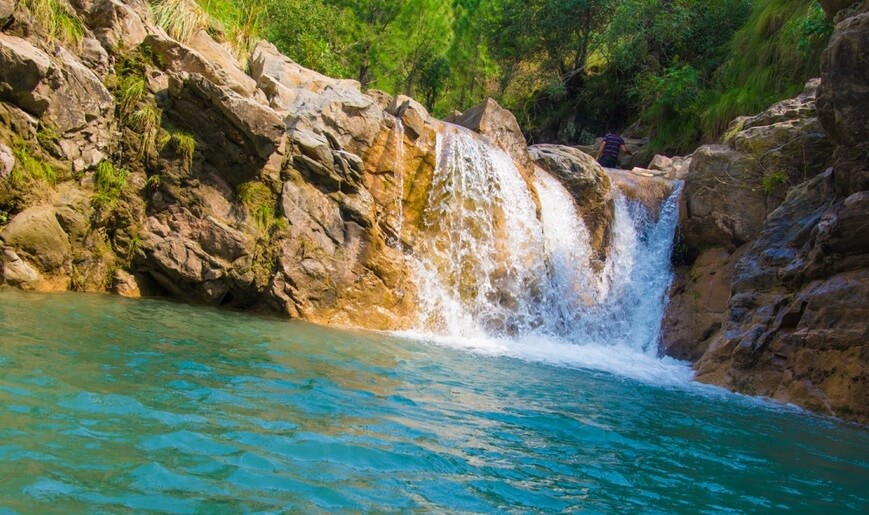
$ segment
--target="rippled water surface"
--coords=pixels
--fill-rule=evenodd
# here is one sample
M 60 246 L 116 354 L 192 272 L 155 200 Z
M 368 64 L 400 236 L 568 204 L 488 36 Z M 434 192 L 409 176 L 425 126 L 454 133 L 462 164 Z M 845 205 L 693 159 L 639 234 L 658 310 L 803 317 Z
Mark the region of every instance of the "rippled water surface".
M 617 374 L 490 355 L 379 334 L 341 331 L 158 302 L 74 294 L 34 295 L 0 289 L 0 512 L 114 512 L 395 511 L 409 510 L 447 512 L 557 511 L 718 513 L 790 509 L 823 513 L 866 512 L 869 506 L 869 434 L 867 430 L 687 383 L 631 379 Z

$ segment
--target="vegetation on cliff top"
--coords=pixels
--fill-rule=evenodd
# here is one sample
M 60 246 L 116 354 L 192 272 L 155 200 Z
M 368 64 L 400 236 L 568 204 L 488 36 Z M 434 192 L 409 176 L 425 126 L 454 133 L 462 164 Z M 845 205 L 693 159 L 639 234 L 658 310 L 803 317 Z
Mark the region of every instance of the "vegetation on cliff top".
M 832 28 L 815 0 L 510 0 L 291 0 L 198 0 L 201 11 L 194 18 L 178 16 L 180 0 L 155 1 L 155 14 L 175 31 L 189 31 L 192 23 L 221 34 L 244 60 L 255 38 L 264 37 L 302 64 L 332 76 L 358 79 L 364 87 L 411 95 L 423 101 L 437 116 L 464 109 L 490 95 L 515 112 L 532 140 L 586 144 L 610 124 L 619 129 L 638 119 L 658 150 L 684 151 L 704 138 L 718 137 L 733 117 L 756 112 L 798 91 L 809 77 L 816 75 L 819 55 Z

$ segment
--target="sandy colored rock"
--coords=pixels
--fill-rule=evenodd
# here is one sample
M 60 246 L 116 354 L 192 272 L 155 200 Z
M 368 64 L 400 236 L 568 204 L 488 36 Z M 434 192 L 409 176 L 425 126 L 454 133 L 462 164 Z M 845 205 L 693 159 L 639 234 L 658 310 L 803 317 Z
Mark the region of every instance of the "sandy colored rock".
M 50 105 L 49 93 L 50 89 L 46 83 L 50 77 L 56 76 L 56 70 L 49 56 L 25 40 L 17 37 L 0 33 L 0 98 L 10 100 L 20 108 L 37 117 L 41 116 Z
M 0 179 L 7 180 L 15 165 L 15 158 L 11 149 L 0 141 Z
M 35 268 L 20 258 L 11 248 L 7 247 L 0 254 L 0 284 L 4 284 L 28 290 L 35 289 L 43 279 Z
M 2 23 L 9 19 L 14 13 L 15 3 L 11 0 L 0 0 L 0 23 Z
M 252 97 L 257 88 L 254 80 L 243 72 L 235 59 L 221 46 L 215 42 L 203 31 L 198 31 L 187 46 L 164 35 L 158 34 L 147 35 L 142 44 L 146 48 L 162 63 L 165 70 L 177 73 L 184 73 L 201 75 L 216 85 L 226 87 L 244 97 Z
M 734 252 L 724 248 L 710 248 L 701 253 L 691 266 L 676 267 L 674 280 L 670 292 L 670 298 L 662 324 L 662 339 L 661 350 L 666 354 L 683 360 L 696 361 L 704 354 L 713 338 L 717 336 L 723 324 L 730 295 L 730 287 L 736 264 L 748 247 L 744 246 Z
M 673 190 L 674 182 L 666 178 L 663 172 L 638 168 L 634 168 L 630 171 L 617 169 L 605 169 L 607 174 L 618 189 L 630 199 L 638 201 L 645 207 L 652 218 L 657 220 L 662 203 L 669 197 Z
M 13 217 L 0 233 L 0 239 L 7 245 L 26 255 L 46 271 L 53 271 L 63 266 L 68 260 L 71 250 L 69 238 L 58 222 L 54 208 L 47 206 L 37 206 L 25 210 Z
M 489 138 L 494 145 L 506 151 L 526 174 L 533 173 L 533 162 L 528 150 L 527 144 L 517 120 L 511 112 L 503 108 L 493 98 L 487 98 L 482 103 L 467 110 L 451 122 L 465 127 Z
M 138 283 L 133 275 L 123 270 L 117 270 L 113 278 L 112 291 L 120 296 L 130 298 L 140 298 L 142 295 Z
M 146 18 L 147 6 L 142 2 L 137 1 L 103 0 L 95 0 L 90 6 L 86 21 L 102 45 L 108 50 L 113 52 L 132 49 L 139 45 L 151 31 L 145 22 Z

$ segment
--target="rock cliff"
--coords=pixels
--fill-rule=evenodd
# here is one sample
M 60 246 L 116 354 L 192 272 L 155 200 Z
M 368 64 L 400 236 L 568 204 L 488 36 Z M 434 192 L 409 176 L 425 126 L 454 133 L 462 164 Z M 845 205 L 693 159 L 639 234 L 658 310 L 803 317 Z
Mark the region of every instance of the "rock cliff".
M 822 59 L 821 80 L 810 82 L 802 96 L 778 104 L 758 116 L 734 120 L 722 145 L 703 146 L 694 153 L 685 187 L 681 238 L 677 254 L 693 263 L 679 268 L 662 333 L 668 354 L 695 360 L 698 380 L 791 403 L 814 411 L 869 423 L 869 326 L 866 322 L 869 293 L 869 199 L 867 175 L 869 151 L 865 109 L 869 87 L 866 58 L 869 47 L 869 1 L 842 8 L 841 3 L 829 2 L 824 7 L 838 12 L 836 29 Z
M 203 23 L 181 34 L 161 28 L 144 0 L 57 0 L 55 13 L 30 12 L 33 3 L 0 1 L 0 271 L 0 283 L 35 290 L 113 291 L 123 295 L 164 295 L 196 303 L 276 313 L 321 323 L 388 329 L 412 327 L 416 315 L 417 297 L 406 255 L 424 238 L 423 217 L 436 167 L 438 135 L 447 127 L 411 98 L 362 90 L 356 81 L 333 79 L 302 67 L 265 42 L 258 42 L 241 63 L 217 31 Z M 453 119 L 509 154 L 530 186 L 536 166 L 513 115 L 490 99 Z M 591 203 L 587 219 L 596 225 L 596 246 L 602 259 L 609 241 L 613 195 L 606 175 L 589 159 L 566 166 L 558 175 Z M 69 33 L 57 32 L 58 16 L 76 29 Z

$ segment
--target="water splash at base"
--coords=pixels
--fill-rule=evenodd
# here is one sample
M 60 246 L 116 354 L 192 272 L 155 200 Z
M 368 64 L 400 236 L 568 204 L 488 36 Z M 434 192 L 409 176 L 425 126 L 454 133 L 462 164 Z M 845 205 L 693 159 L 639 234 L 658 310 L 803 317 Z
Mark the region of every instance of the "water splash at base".
M 450 126 L 438 139 L 438 160 L 425 214 L 425 242 L 410 259 L 416 275 L 420 305 L 419 329 L 402 335 L 476 352 L 600 370 L 658 383 L 681 383 L 691 378 L 691 370 L 683 363 L 658 356 L 660 326 L 672 277 L 670 262 L 671 243 L 678 218 L 678 200 L 682 185 L 678 183 L 655 217 L 646 207 L 614 190 L 615 214 L 612 239 L 603 268 L 592 266 L 589 234 L 570 193 L 553 177 L 539 168 L 531 180 L 525 179 L 510 158 L 470 133 Z M 539 213 L 533 200 L 539 199 Z

